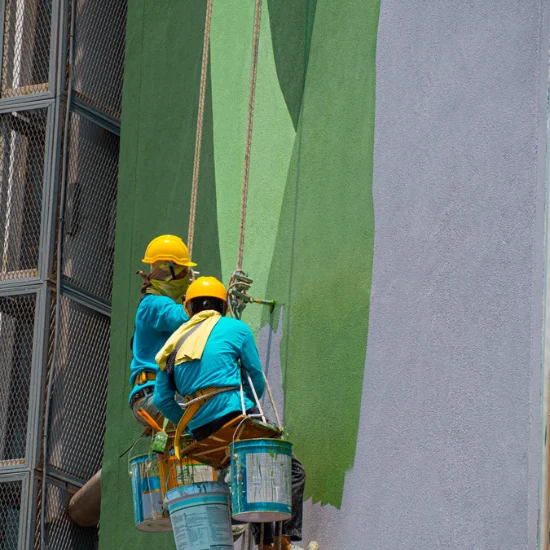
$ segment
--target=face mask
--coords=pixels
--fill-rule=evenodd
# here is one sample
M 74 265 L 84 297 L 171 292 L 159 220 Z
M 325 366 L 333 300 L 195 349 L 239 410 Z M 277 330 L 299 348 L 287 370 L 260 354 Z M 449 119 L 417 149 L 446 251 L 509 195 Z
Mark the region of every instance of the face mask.
M 185 277 L 184 279 L 173 280 L 169 281 L 163 281 L 155 279 L 150 279 L 151 288 L 155 291 L 151 293 L 157 293 L 171 298 L 178 303 L 181 303 L 184 296 L 189 286 L 189 278 Z

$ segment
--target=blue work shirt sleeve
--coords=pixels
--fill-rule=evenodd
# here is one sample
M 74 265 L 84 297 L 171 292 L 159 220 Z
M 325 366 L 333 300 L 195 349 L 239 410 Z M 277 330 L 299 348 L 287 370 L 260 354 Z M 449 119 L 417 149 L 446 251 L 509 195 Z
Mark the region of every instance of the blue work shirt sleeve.
M 159 369 L 156 380 L 153 397 L 153 404 L 159 411 L 175 425 L 178 424 L 184 412 L 175 400 L 175 394 L 177 390 L 173 381 L 168 375 L 166 371 Z
M 153 301 L 150 306 L 148 312 L 151 329 L 160 332 L 173 332 L 178 329 L 181 325 L 189 320 L 189 318 L 183 306 L 175 302 L 170 298 L 166 297 L 162 297 L 162 299 Z
M 262 397 L 265 391 L 265 381 L 257 347 L 251 330 L 247 326 L 247 330 L 242 344 L 240 356 L 241 363 L 244 369 L 249 373 L 259 399 Z M 243 388 L 248 398 L 254 403 L 256 403 L 256 401 L 248 383 L 243 383 Z

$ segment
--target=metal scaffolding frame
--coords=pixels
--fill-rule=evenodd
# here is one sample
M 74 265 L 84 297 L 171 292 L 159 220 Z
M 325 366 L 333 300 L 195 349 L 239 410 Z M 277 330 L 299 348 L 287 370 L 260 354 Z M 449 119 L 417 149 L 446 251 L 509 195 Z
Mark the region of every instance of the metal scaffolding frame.
M 118 157 L 127 0 L 0 0 L 0 73 L 0 343 L 3 347 L 0 372 L 6 386 L 0 393 L 0 547 L 7 550 L 97 548 L 98 528 L 80 528 L 70 523 L 64 511 L 71 496 L 101 465 L 105 420 Z M 64 164 L 66 168 L 66 215 L 61 236 L 59 230 L 60 181 Z M 72 79 L 68 79 L 69 39 L 71 20 L 74 26 L 74 61 Z M 62 251 L 61 273 L 56 272 L 56 245 L 61 238 Z M 51 380 L 50 414 L 45 426 L 47 384 Z M 54 371 L 51 365 L 54 339 L 58 342 Z M 48 442 L 48 457 L 43 457 L 43 432 Z M 59 308 L 58 335 L 55 331 L 56 304 Z M 64 137 L 65 115 L 69 113 L 68 134 Z M 61 277 L 60 297 L 56 291 L 57 277 Z M 71 93 L 66 89 L 69 81 L 73 83 Z M 44 463 L 48 469 L 44 480 Z M 45 535 L 42 545 L 41 526 Z

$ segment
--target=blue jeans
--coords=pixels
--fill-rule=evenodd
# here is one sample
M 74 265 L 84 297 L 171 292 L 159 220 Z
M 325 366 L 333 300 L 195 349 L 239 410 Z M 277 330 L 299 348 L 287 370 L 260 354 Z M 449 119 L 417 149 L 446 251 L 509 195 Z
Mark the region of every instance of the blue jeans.
M 297 458 L 292 456 L 292 475 L 291 479 L 292 485 L 292 515 L 290 519 L 283 522 L 282 529 L 282 536 L 290 537 L 291 541 L 298 541 L 302 540 L 303 502 L 303 495 L 305 486 L 306 476 L 305 470 Z M 264 529 L 264 538 L 263 542 L 266 544 L 274 544 L 274 536 L 279 536 L 279 524 L 267 523 L 263 523 Z M 260 544 L 261 532 L 261 523 L 253 523 L 252 529 L 256 545 Z

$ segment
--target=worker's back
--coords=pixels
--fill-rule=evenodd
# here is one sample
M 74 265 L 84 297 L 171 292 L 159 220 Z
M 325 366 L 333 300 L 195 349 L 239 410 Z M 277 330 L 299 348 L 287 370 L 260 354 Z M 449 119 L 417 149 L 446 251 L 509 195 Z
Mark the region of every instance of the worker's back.
M 260 360 L 252 332 L 244 322 L 228 317 L 221 317 L 210 333 L 200 360 L 187 361 L 174 367 L 174 380 L 178 393 L 184 396 L 191 396 L 199 390 L 216 387 L 240 386 L 241 378 L 239 362 L 250 374 L 257 392 L 261 397 L 265 387 Z M 236 389 L 222 393 L 214 397 L 198 411 L 188 427 L 192 430 L 230 413 L 242 410 L 240 391 Z M 156 396 L 158 406 L 162 409 L 164 403 L 174 398 L 170 394 L 170 389 L 163 386 L 157 388 L 162 394 Z M 255 404 L 253 396 L 245 383 L 245 409 L 251 409 Z

